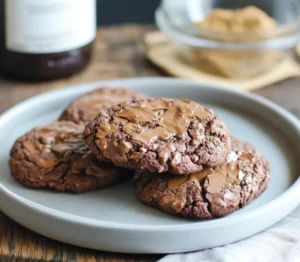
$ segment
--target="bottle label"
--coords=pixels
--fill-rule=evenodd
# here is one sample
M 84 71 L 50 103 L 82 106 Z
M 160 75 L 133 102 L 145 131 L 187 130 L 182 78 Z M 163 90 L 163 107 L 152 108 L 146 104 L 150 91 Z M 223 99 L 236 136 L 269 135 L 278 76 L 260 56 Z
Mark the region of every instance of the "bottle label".
M 40 54 L 41 53 L 54 53 L 68 51 L 81 47 L 89 43 L 95 38 L 96 30 L 96 0 L 7 0 L 5 2 L 5 30 L 6 48 L 11 51 Z

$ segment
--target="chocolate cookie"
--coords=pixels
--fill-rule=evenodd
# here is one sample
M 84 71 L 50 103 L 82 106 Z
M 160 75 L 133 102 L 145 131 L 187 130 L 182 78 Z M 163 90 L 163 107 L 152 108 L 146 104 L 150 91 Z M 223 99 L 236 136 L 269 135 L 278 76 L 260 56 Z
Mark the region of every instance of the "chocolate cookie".
M 186 176 L 175 176 L 169 173 L 155 174 L 143 171 L 137 171 L 134 180 L 137 198 L 150 206 L 156 207 L 172 214 L 195 219 L 204 219 L 224 216 L 243 207 L 261 194 L 265 190 L 270 179 L 270 174 L 268 161 L 256 151 L 254 147 L 247 143 L 232 138 L 232 151 L 227 157 L 226 162 L 215 168 L 206 168 L 199 172 Z
M 132 101 L 144 99 L 148 97 L 144 94 L 132 91 L 128 89 L 122 88 L 99 88 L 84 94 L 76 98 L 66 109 L 60 117 L 59 120 L 67 120 L 72 121 L 76 123 L 85 123 L 89 122 L 92 118 L 96 116 L 100 110 L 104 108 L 108 108 L 115 104 Z
M 203 107 L 197 103 L 185 100 L 176 100 L 157 98 L 134 102 L 120 104 L 116 105 L 109 109 L 100 111 L 99 115 L 88 124 L 85 130 L 85 135 L 88 144 L 91 150 L 99 160 L 107 159 L 111 160 L 117 166 L 136 169 L 142 169 L 159 173 L 168 171 L 175 174 L 190 174 L 201 170 L 206 167 L 214 167 L 224 162 L 227 155 L 230 149 L 230 138 L 227 129 L 221 119 L 210 110 Z
M 12 176 L 21 183 L 26 186 L 32 188 L 50 188 L 59 191 L 67 191 L 79 193 L 115 184 L 125 179 L 130 171 L 126 169 L 118 168 L 109 163 L 104 163 L 97 160 L 92 154 L 84 142 L 82 135 L 84 129 L 83 125 L 74 123 L 69 121 L 60 121 L 43 127 L 34 129 L 21 137 L 17 140 L 11 150 L 11 158 L 9 162 Z

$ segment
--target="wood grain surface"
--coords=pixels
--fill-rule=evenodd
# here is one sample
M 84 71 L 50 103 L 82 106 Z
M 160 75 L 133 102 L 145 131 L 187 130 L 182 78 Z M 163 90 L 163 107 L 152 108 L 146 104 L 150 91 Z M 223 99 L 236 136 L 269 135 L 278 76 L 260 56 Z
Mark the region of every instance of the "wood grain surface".
M 78 74 L 66 79 L 56 81 L 36 83 L 26 82 L 21 82 L 0 78 L 0 113 L 19 102 L 34 95 L 45 91 L 64 87 L 72 84 L 93 81 L 103 79 L 112 79 L 130 77 L 155 76 L 162 76 L 163 74 L 146 60 L 143 54 L 144 47 L 142 39 L 144 34 L 155 29 L 153 26 L 121 25 L 123 26 L 101 28 L 98 32 L 97 39 L 95 46 L 95 53 L 92 62 L 88 67 Z M 99 261 L 156 261 L 163 256 L 155 255 L 130 255 L 104 252 L 85 249 L 61 243 L 44 237 L 32 232 L 17 224 L 0 212 L 0 262 L 11 261 L 84 261 L 90 262 Z M 300 78 L 293 78 L 255 92 L 284 107 L 300 118 Z

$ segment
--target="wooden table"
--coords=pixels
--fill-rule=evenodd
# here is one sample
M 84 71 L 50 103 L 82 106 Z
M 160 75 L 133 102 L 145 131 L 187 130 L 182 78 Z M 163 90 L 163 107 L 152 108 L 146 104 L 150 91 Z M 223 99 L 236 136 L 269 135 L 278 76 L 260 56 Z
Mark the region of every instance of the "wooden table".
M 0 114 L 8 108 L 26 98 L 45 91 L 58 88 L 62 88 L 71 84 L 97 80 L 129 77 L 156 76 L 164 75 L 146 60 L 143 54 L 143 49 L 142 38 L 145 33 L 155 29 L 151 26 L 125 25 L 124 26 L 110 27 L 104 28 L 99 30 L 95 47 L 95 54 L 92 62 L 85 70 L 70 78 L 51 82 L 35 83 L 15 82 L 0 78 Z M 163 256 L 155 255 L 131 255 L 111 253 L 91 250 L 76 247 L 58 242 L 39 235 L 28 230 L 14 222 L 10 219 L 0 212 L 0 261 L 92 261 L 155 261 Z M 270 99 L 284 107 L 300 118 L 300 78 L 294 78 L 255 92 Z

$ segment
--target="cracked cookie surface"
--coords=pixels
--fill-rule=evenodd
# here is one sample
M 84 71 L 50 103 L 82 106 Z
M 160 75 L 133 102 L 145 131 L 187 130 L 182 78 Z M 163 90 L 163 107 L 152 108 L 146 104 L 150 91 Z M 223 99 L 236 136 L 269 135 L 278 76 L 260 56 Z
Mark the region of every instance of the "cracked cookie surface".
M 125 179 L 131 171 L 126 169 L 118 168 L 109 163 L 100 162 L 94 157 L 83 140 L 83 135 L 84 125 L 78 124 L 68 121 L 59 121 L 43 127 L 33 129 L 18 139 L 12 148 L 10 154 L 11 158 L 9 162 L 12 176 L 18 181 L 24 185 L 31 188 L 47 188 L 59 191 L 67 191 L 77 193 L 85 192 L 94 189 L 108 186 L 119 182 Z
M 226 162 L 215 168 L 207 168 L 197 173 L 187 176 L 175 176 L 169 173 L 155 174 L 139 170 L 134 177 L 134 181 L 137 198 L 148 205 L 158 208 L 168 213 L 188 218 L 199 219 L 206 219 L 216 217 L 222 217 L 230 213 L 243 207 L 260 195 L 266 188 L 270 179 L 270 171 L 268 161 L 258 153 L 256 149 L 248 143 L 232 138 L 232 151 L 227 157 Z
M 112 88 L 102 87 L 81 95 L 73 100 L 69 106 L 65 110 L 60 117 L 59 120 L 67 120 L 72 121 L 76 123 L 87 123 L 94 117 L 98 114 L 99 110 L 104 108 L 108 108 L 115 104 L 137 100 L 146 99 L 147 95 L 124 88 Z
M 90 121 L 85 130 L 84 135 L 91 150 L 96 156 L 100 160 L 106 159 L 111 161 L 117 166 L 135 169 L 141 169 L 159 173 L 168 171 L 175 174 L 186 175 L 199 171 L 206 167 L 214 167 L 224 162 L 226 156 L 230 150 L 230 139 L 227 128 L 220 118 L 214 114 L 212 110 L 207 109 L 196 103 L 182 99 L 178 100 L 159 98 L 139 101 L 120 104 L 106 110 L 101 110 L 97 117 Z

